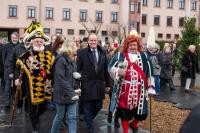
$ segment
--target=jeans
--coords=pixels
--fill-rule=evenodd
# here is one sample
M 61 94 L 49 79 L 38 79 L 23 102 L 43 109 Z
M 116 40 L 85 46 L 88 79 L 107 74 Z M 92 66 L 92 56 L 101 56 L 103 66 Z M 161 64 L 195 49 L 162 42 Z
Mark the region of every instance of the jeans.
M 6 79 L 5 82 L 5 88 L 4 92 L 6 99 L 6 106 L 10 106 L 12 101 L 12 94 L 11 83 L 11 79 Z
M 66 123 L 68 123 L 68 127 L 69 133 L 77 133 L 77 101 L 76 103 L 68 104 L 60 104 L 56 103 L 56 109 L 57 111 L 55 116 L 53 122 L 51 130 L 51 133 L 56 133 L 58 132 L 58 128 L 59 128 L 63 120 L 65 114 L 65 112 L 67 116 L 66 120 Z
M 155 87 L 156 93 L 160 93 L 160 76 L 158 75 L 154 75 L 155 85 Z
M 94 119 L 102 107 L 102 100 L 94 100 L 92 101 L 85 101 L 83 102 L 84 108 L 84 117 L 87 127 L 89 131 L 89 133 L 94 133 L 93 119 Z

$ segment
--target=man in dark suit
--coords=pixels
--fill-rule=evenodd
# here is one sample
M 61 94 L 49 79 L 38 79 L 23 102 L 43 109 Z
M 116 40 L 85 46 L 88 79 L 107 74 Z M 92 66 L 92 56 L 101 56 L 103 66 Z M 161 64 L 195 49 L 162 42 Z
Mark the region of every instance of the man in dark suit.
M 4 90 L 3 82 L 4 76 L 3 77 L 4 74 L 4 68 L 2 55 L 4 48 L 4 44 L 0 43 L 0 87 L 2 90 L 3 92 Z
M 95 34 L 89 34 L 88 46 L 87 48 L 81 49 L 77 52 L 77 65 L 78 73 L 79 71 L 82 75 L 81 88 L 82 89 L 81 100 L 83 101 L 84 109 L 84 117 L 89 133 L 94 133 L 93 120 L 99 111 L 102 107 L 102 102 L 105 96 L 104 93 L 106 87 L 110 88 L 110 81 L 109 74 L 107 68 L 108 62 L 106 54 L 106 50 L 102 47 L 98 45 L 98 42 L 97 37 Z

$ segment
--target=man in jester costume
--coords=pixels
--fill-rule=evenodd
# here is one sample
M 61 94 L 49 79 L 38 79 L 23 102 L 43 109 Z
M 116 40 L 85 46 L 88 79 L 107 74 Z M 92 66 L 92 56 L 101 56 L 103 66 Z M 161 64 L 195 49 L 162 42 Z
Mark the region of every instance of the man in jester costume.
M 51 100 L 52 95 L 51 78 L 50 74 L 51 74 L 50 70 L 54 60 L 54 56 L 48 51 L 44 51 L 44 45 L 49 39 L 44 33 L 41 24 L 38 22 L 33 21 L 30 26 L 26 29 L 26 33 L 28 33 L 28 34 L 25 38 L 25 40 L 31 43 L 32 47 L 30 51 L 26 52 L 20 56 L 16 63 L 18 68 L 15 73 L 16 78 L 15 83 L 15 85 L 22 85 L 24 95 L 27 96 L 28 100 L 29 114 L 30 118 L 33 128 L 33 132 L 36 133 L 38 132 L 39 122 L 40 122 L 39 117 L 46 110 L 47 100 Z M 21 67 L 24 71 L 22 81 L 21 83 L 19 80 L 19 78 Z
M 147 100 L 148 96 L 147 92 L 148 84 L 148 77 L 150 77 L 150 72 L 152 68 L 146 53 L 142 52 L 142 47 L 140 42 L 140 38 L 138 37 L 137 32 L 131 32 L 124 41 L 122 51 L 116 54 L 111 61 L 108 67 L 111 76 L 115 82 L 112 94 L 110 110 L 114 115 L 118 115 L 121 119 L 122 129 L 123 127 L 123 133 L 128 133 L 129 126 L 130 126 L 134 133 L 138 132 L 138 121 L 144 120 L 147 118 L 148 110 L 148 105 Z

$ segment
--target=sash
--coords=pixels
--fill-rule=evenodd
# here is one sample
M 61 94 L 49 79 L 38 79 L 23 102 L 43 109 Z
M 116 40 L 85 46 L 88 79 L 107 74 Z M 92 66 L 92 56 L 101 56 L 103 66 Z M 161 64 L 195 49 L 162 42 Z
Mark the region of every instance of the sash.
M 129 54 L 125 52 L 123 53 L 125 57 L 129 64 L 131 64 L 133 66 L 134 70 L 136 70 L 141 77 L 143 79 L 145 88 L 149 87 L 148 86 L 146 74 L 144 72 L 141 68 L 142 67 L 140 67 L 135 63 L 131 63 L 130 59 L 128 55 Z

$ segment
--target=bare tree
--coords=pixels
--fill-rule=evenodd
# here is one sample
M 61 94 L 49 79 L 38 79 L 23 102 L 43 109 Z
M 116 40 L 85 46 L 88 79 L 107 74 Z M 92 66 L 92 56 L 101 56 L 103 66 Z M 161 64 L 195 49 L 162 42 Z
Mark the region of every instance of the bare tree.
M 101 28 L 102 24 L 103 23 L 99 23 L 91 20 L 93 19 L 89 18 L 89 23 L 84 21 L 80 22 L 80 23 L 84 28 L 87 32 L 88 34 L 93 33 L 95 33 L 97 36 Z
M 118 25 L 120 26 L 115 27 L 117 26 L 114 27 L 113 25 L 113 27 L 109 26 L 107 28 L 108 35 L 112 40 L 114 43 L 114 40 L 118 39 L 119 43 L 119 45 L 121 45 L 126 37 L 126 27 L 122 25 Z

